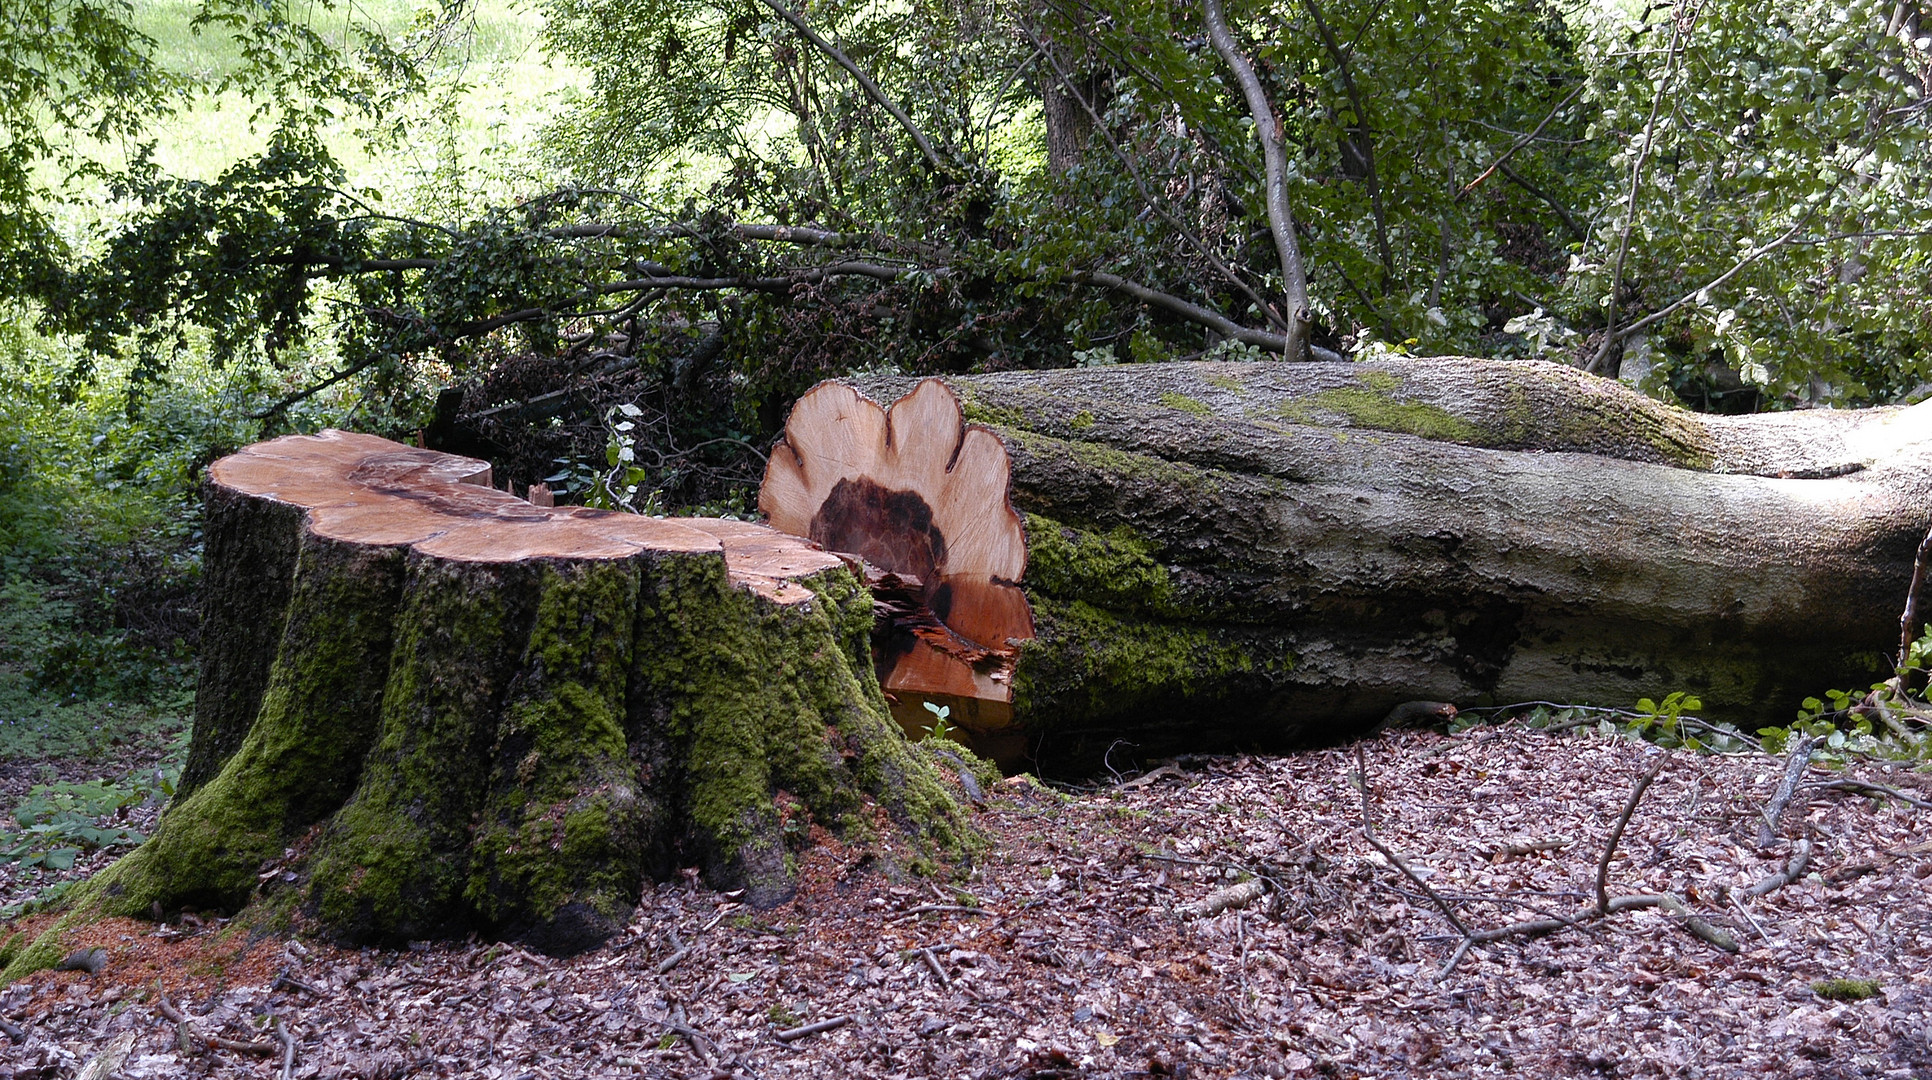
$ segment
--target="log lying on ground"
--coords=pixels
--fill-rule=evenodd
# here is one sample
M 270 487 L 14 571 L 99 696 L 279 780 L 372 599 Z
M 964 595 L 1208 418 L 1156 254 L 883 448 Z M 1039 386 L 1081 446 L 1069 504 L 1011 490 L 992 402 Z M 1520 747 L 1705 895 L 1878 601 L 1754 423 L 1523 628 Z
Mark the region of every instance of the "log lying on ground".
M 1726 417 L 1692 415 L 1559 365 L 1434 358 L 1351 364 L 1177 364 L 951 378 L 965 410 L 950 420 L 930 390 L 914 398 L 921 425 L 866 414 L 916 388 L 910 379 L 875 378 L 822 385 L 801 401 L 773 458 L 762 500 L 775 526 L 861 552 L 892 552 L 902 540 L 835 541 L 829 493 L 860 488 L 872 461 L 918 460 L 920 475 L 874 476 L 876 505 L 942 504 L 944 491 L 996 490 L 979 513 L 955 507 L 931 520 L 999 518 L 1009 501 L 1022 517 L 1026 559 L 1020 583 L 1033 633 L 979 644 L 973 695 L 880 659 L 905 720 L 924 698 L 954 706 L 954 718 L 1053 760 L 1102 751 L 1121 737 L 1150 748 L 1287 743 L 1360 731 L 1411 698 L 1471 705 L 1542 698 L 1623 705 L 1676 688 L 1697 691 L 1710 715 L 1751 725 L 1788 721 L 1801 698 L 1827 687 L 1859 687 L 1885 674 L 1915 545 L 1932 519 L 1932 402 L 1909 408 Z M 956 474 L 989 468 L 983 446 L 996 439 L 1010 457 L 974 480 Z M 945 534 L 947 552 L 979 541 Z M 941 621 L 971 622 L 955 602 Z M 880 571 L 918 573 L 885 557 Z
M 930 855 L 959 852 L 969 839 L 963 813 L 937 771 L 899 735 L 869 669 L 870 596 L 837 558 L 761 526 L 713 519 L 661 520 L 575 508 L 542 508 L 490 489 L 484 463 L 339 431 L 262 443 L 212 465 L 207 486 L 207 590 L 200 697 L 190 763 L 176 798 L 149 841 L 89 884 L 88 910 L 140 916 L 153 907 L 237 910 L 265 889 L 333 936 L 355 942 L 393 942 L 477 931 L 564 954 L 593 945 L 625 924 L 646 877 L 697 864 L 716 887 L 745 889 L 752 904 L 772 904 L 790 892 L 789 849 L 817 823 L 861 840 L 878 805 Z

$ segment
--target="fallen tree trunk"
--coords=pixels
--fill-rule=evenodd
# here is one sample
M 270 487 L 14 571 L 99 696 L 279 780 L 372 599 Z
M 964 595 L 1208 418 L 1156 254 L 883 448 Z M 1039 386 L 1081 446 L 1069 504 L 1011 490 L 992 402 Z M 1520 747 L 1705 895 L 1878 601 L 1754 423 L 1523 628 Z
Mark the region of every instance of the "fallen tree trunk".
M 889 419 L 858 392 L 886 401 L 915 389 L 911 379 L 878 378 L 823 384 L 801 401 L 774 456 L 761 500 L 774 525 L 863 555 L 901 578 L 920 569 L 877 556 L 904 546 L 890 534 L 858 544 L 814 516 L 840 482 L 853 491 L 876 460 L 922 460 L 925 478 L 879 477 L 875 505 L 893 503 L 898 484 L 935 507 L 960 490 L 995 490 L 979 510 L 951 508 L 949 520 L 986 522 L 1015 512 L 1024 549 L 1023 615 L 1003 605 L 994 625 L 1028 627 L 1000 641 L 959 628 L 974 619 L 954 602 L 938 619 L 981 651 L 927 648 L 912 665 L 883 649 L 880 670 L 904 723 L 919 723 L 923 701 L 942 703 L 1006 757 L 1023 748 L 1055 761 L 1100 752 L 1121 737 L 1147 748 L 1286 743 L 1359 731 L 1411 698 L 1478 704 L 1540 699 L 1618 704 L 1680 688 L 1697 692 L 1710 716 L 1752 726 L 1789 721 L 1800 699 L 1828 687 L 1859 687 L 1887 674 L 1903 590 L 1932 512 L 1932 407 L 1731 417 L 1693 415 L 1559 365 L 1436 358 L 1349 364 L 1179 364 L 985 375 L 946 380 L 964 406 L 948 421 L 934 399 L 915 397 L 922 424 Z M 1008 453 L 987 472 L 987 442 Z
M 711 883 L 768 906 L 790 893 L 792 851 L 819 825 L 859 842 L 873 826 L 872 805 L 913 836 L 921 858 L 964 851 L 970 829 L 941 774 L 898 734 L 869 670 L 870 596 L 835 557 L 761 526 L 713 519 L 661 520 L 581 508 L 541 508 L 489 488 L 485 463 L 343 432 L 259 443 L 209 469 L 204 657 L 194 742 L 180 790 L 149 841 L 91 882 L 77 912 L 143 915 L 159 909 L 234 910 L 265 899 L 343 941 L 387 943 L 475 931 L 563 954 L 590 947 L 625 925 L 645 879 L 697 864 Z M 14 964 L 11 977 L 47 958 L 36 953 Z

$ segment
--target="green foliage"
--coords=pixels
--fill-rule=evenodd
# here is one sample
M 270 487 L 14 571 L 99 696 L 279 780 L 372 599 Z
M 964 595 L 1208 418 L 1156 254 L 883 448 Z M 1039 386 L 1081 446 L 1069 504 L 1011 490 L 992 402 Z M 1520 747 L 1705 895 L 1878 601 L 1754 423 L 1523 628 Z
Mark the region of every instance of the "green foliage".
M 42 867 L 52 870 L 67 870 L 81 852 L 133 846 L 144 838 L 142 833 L 115 822 L 125 820 L 127 811 L 149 800 L 173 795 L 172 776 L 158 772 L 150 781 L 131 778 L 120 785 L 101 782 L 66 782 L 38 785 L 12 811 L 14 829 L 0 827 L 0 863 L 13 863 L 24 869 Z
M 1707 402 L 1697 384 L 1709 359 L 1742 373 L 1747 391 L 1857 404 L 1923 395 L 1932 379 L 1932 298 L 1923 286 L 1932 255 L 1932 131 L 1927 103 L 1932 62 L 1925 31 L 1888 0 L 1808 1 L 1767 10 L 1743 3 L 1653 6 L 1630 18 L 1605 13 L 1580 39 L 1593 113 L 1583 135 L 1612 148 L 1611 175 L 1589 211 L 1599 226 L 1571 261 L 1566 286 L 1580 320 L 1607 306 L 1618 246 L 1626 230 L 1633 239 L 1618 301 L 1632 315 L 1661 311 L 1682 296 L 1687 304 L 1656 327 L 1681 396 Z M 1628 191 L 1634 174 L 1638 189 L 1633 215 Z

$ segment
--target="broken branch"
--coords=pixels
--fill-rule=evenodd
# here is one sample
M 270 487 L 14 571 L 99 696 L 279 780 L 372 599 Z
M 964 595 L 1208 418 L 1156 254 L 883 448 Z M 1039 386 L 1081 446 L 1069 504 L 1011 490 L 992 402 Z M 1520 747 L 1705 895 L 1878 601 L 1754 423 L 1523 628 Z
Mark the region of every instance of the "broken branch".
M 1598 901 L 1597 910 L 1598 917 L 1608 916 L 1611 909 L 1611 901 L 1607 891 L 1607 880 L 1611 861 L 1625 828 L 1647 789 L 1657 777 L 1668 758 L 1660 754 L 1636 783 L 1607 841 L 1598 867 L 1597 886 Z
M 1776 830 L 1796 790 L 1804 770 L 1809 763 L 1810 752 L 1814 741 L 1810 735 L 1802 735 L 1788 756 L 1784 775 L 1766 807 L 1760 822 L 1757 841 L 1760 848 L 1769 848 L 1776 843 Z

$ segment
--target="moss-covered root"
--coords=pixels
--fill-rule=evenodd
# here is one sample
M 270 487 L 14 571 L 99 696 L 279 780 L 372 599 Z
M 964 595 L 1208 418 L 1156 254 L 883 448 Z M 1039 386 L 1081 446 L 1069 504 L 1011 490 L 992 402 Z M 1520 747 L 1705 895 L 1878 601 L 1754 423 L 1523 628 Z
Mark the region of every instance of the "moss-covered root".
M 871 670 L 868 643 L 870 595 L 842 568 L 808 581 L 815 595 L 808 604 L 778 604 L 730 586 L 714 559 L 667 557 L 641 595 L 633 690 L 633 744 L 646 747 L 661 732 L 668 758 L 681 762 L 686 844 L 714 886 L 745 889 L 750 903 L 767 906 L 783 901 L 794 889 L 788 838 L 803 838 L 813 822 L 850 835 L 867 829 L 860 795 L 871 795 L 930 855 L 964 856 L 976 841 L 967 816 L 930 763 L 913 754 L 890 716 Z
M 391 628 L 401 587 L 402 557 L 398 549 L 341 543 L 310 537 L 304 541 L 287 619 L 257 717 L 242 744 L 211 780 L 170 807 L 153 838 L 96 878 L 100 905 L 109 914 L 145 915 L 152 907 L 236 910 L 248 902 L 264 863 L 279 858 L 287 845 L 338 808 L 350 794 L 375 731 L 381 682 L 369 674 L 387 668 Z

